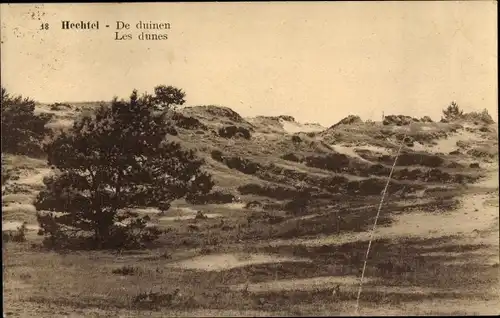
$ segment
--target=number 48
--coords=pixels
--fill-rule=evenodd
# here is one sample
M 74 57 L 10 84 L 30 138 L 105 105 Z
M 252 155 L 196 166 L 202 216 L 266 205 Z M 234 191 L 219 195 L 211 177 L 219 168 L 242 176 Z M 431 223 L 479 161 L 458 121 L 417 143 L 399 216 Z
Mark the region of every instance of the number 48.
M 41 30 L 48 30 L 49 28 L 49 24 L 47 23 L 42 23 L 41 26 Z

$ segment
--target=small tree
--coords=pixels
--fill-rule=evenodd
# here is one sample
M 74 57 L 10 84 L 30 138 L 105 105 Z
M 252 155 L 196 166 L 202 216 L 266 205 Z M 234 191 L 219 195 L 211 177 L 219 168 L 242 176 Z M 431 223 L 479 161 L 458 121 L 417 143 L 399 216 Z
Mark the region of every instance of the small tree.
M 172 86 L 158 85 L 160 86 L 155 87 L 154 92 L 155 96 L 154 97 L 155 105 L 158 110 L 169 110 L 173 106 L 179 105 L 180 106 L 185 103 L 184 97 L 185 99 L 185 93 L 180 89 L 176 88 Z
M 23 98 L 21 95 L 17 96 L 12 96 L 7 93 L 6 89 L 1 87 L 1 122 L 2 144 L 2 152 L 15 154 L 38 155 L 43 152 L 41 145 L 45 136 L 50 133 L 50 129 L 46 128 L 45 125 L 51 119 L 50 115 L 34 115 L 35 106 L 35 102 L 29 98 Z
M 460 118 L 463 116 L 463 110 L 461 110 L 456 102 L 452 101 L 448 107 L 442 111 L 444 116 L 444 119 L 449 120 L 447 121 L 452 120 Z
M 139 98 L 135 90 L 128 101 L 118 101 L 115 97 L 110 106 L 102 105 L 90 115 L 79 118 L 68 132 L 64 132 L 46 147 L 49 165 L 57 167 L 60 173 L 45 179 L 46 189 L 40 192 L 35 203 L 42 234 L 47 236 L 48 242 L 57 245 L 79 239 L 92 243 L 92 248 L 111 248 L 134 247 L 157 238 L 161 233 L 155 228 L 147 226 L 148 217 L 141 217 L 130 209 L 134 207 L 141 206 L 157 207 L 162 211 L 167 210 L 173 200 L 186 196 L 206 194 L 211 190 L 213 183 L 210 176 L 200 170 L 203 161 L 196 158 L 194 151 L 184 151 L 178 143 L 165 141 L 165 137 L 171 129 L 166 123 L 166 112 L 153 111 L 157 106 L 158 96 L 146 94 Z M 57 211 L 66 213 L 57 217 L 47 211 L 53 212 Z

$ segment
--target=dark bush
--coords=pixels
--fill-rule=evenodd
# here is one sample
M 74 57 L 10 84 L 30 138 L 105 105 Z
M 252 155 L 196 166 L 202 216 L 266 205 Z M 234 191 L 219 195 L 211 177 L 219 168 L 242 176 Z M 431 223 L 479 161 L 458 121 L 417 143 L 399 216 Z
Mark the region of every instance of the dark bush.
M 452 179 L 453 178 L 449 173 L 441 171 L 442 170 L 436 169 L 431 169 L 427 174 L 426 181 L 431 182 L 450 182 Z
M 223 160 L 226 165 L 231 169 L 235 169 L 246 174 L 254 174 L 258 172 L 261 167 L 258 163 L 253 162 L 247 159 L 239 157 L 224 157 Z
M 422 172 L 420 169 L 416 169 L 410 170 L 406 168 L 398 171 L 394 171 L 393 175 L 394 179 L 401 180 L 419 180 L 422 176 Z
M 195 204 L 222 204 L 231 203 L 235 201 L 236 199 L 234 195 L 233 194 L 224 192 L 220 190 L 217 190 L 206 194 L 195 196 L 190 196 L 185 199 L 190 203 Z
M 347 191 L 349 194 L 362 195 L 380 195 L 385 187 L 387 181 L 383 179 L 369 178 L 370 179 L 358 180 L 350 181 L 347 185 Z M 420 187 L 418 186 L 414 186 L 410 187 L 399 183 L 397 183 L 391 180 L 388 189 L 388 193 L 393 193 L 403 189 L 408 192 Z
M 2 145 L 2 153 L 7 153 L 29 155 L 38 156 L 43 155 L 43 151 L 42 146 L 44 138 L 51 135 L 51 130 L 44 126 L 49 122 L 53 115 L 49 114 L 35 115 L 35 102 L 31 99 L 20 96 L 12 96 L 7 93 L 6 89 L 1 87 L 1 123 Z
M 287 153 L 289 154 L 282 155 L 281 158 L 288 161 L 299 162 L 300 162 L 303 160 L 296 155 L 292 153 Z
M 132 266 L 128 266 L 126 265 L 121 267 L 113 269 L 112 272 L 114 274 L 125 276 L 132 275 L 136 274 L 138 272 L 138 268 Z
M 71 105 L 64 103 L 54 103 L 49 106 L 51 111 L 59 111 L 71 109 L 72 107 Z
M 223 155 L 221 151 L 216 149 L 215 149 L 211 151 L 211 157 L 215 160 L 219 162 L 222 162 L 223 160 Z
M 479 163 L 472 163 L 468 166 L 471 168 L 480 168 Z
M 184 116 L 183 114 L 179 113 L 175 113 L 172 117 L 176 125 L 177 126 L 186 129 L 194 130 L 197 129 L 207 130 L 207 127 L 203 124 L 197 119 L 192 117 Z
M 251 134 L 249 130 L 243 127 L 239 127 L 232 125 L 231 126 L 227 126 L 220 128 L 219 127 L 218 133 L 220 137 L 226 138 L 241 137 L 245 139 L 249 139 L 251 138 Z
M 295 122 L 295 118 L 293 116 L 287 115 L 281 115 L 277 117 L 282 120 L 291 122 Z
M 475 148 L 467 151 L 467 154 L 472 156 L 476 158 L 492 158 L 496 155 L 492 152 L 488 151 L 488 149 L 481 149 Z
M 294 198 L 298 196 L 301 192 L 299 190 L 292 188 L 288 188 L 280 186 L 274 185 L 276 186 L 263 185 L 251 183 L 238 187 L 238 191 L 243 195 L 247 194 L 251 194 L 283 200 Z
M 298 143 L 302 142 L 302 140 L 299 136 L 295 135 L 293 135 L 291 140 L 293 141 L 291 142 Z
M 488 109 L 485 109 L 481 112 L 472 112 L 463 114 L 463 118 L 470 121 L 472 120 L 476 121 L 477 124 L 481 123 L 486 124 L 491 124 L 495 123 L 495 122 L 487 110 Z
M 263 204 L 258 201 L 252 201 L 248 202 L 245 206 L 245 208 L 250 209 L 258 208 L 262 208 L 263 206 Z
M 309 156 L 305 158 L 306 165 L 311 167 L 323 169 L 331 171 L 338 172 L 343 170 L 349 166 L 349 157 L 343 154 L 328 154 L 324 156 Z
M 388 115 L 386 116 L 385 116 L 383 121 L 383 125 L 390 125 L 405 126 L 410 124 L 415 121 L 413 117 L 401 115 Z
M 371 166 L 370 166 L 367 171 L 370 174 L 378 176 L 382 175 L 383 176 L 388 176 L 390 172 L 391 169 L 380 164 L 376 164 Z
M 286 203 L 284 207 L 285 211 L 289 212 L 294 215 L 303 215 L 307 212 L 307 208 L 310 203 L 311 199 L 311 193 L 307 191 L 301 191 L 297 196 L 290 201 Z
M 444 159 L 438 156 L 422 153 L 403 153 L 398 156 L 397 165 L 400 166 L 405 166 L 420 165 L 430 167 L 439 167 L 444 163 Z M 393 165 L 392 164 L 394 160 L 393 156 L 384 155 L 380 158 L 384 163 Z
M 351 125 L 363 123 L 363 122 L 359 116 L 351 115 L 349 115 L 330 127 L 329 129 L 334 129 L 339 126 L 342 125 Z

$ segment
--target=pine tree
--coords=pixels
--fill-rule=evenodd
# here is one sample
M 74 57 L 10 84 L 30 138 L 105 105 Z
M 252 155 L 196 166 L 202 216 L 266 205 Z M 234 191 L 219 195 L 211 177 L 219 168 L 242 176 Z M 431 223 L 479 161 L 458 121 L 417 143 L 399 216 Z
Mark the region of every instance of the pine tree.
M 213 186 L 212 178 L 201 170 L 203 161 L 196 158 L 194 151 L 183 150 L 179 144 L 168 140 L 167 135 L 173 130 L 166 122 L 167 111 L 156 111 L 158 96 L 146 94 L 140 98 L 135 90 L 128 101 L 113 99 L 111 105 L 101 105 L 92 114 L 78 118 L 68 132 L 64 132 L 46 147 L 49 165 L 58 169 L 59 173 L 44 180 L 47 189 L 40 192 L 35 205 L 38 211 L 37 215 L 41 228 L 41 234 L 47 236 L 47 242 L 57 246 L 63 243 L 71 244 L 76 239 L 83 239 L 86 243 L 91 242 L 93 248 L 117 248 L 133 246 L 156 239 L 161 233 L 157 228 L 147 226 L 148 216 L 141 217 L 129 209 L 140 206 L 156 207 L 163 211 L 168 210 L 172 201 L 185 196 L 193 196 L 208 193 Z M 57 211 L 65 214 L 57 216 L 51 213 Z
M 457 103 L 453 101 L 452 101 L 448 107 L 442 111 L 443 113 L 445 121 L 446 120 L 452 120 L 457 119 L 463 116 L 463 110 L 461 110 Z

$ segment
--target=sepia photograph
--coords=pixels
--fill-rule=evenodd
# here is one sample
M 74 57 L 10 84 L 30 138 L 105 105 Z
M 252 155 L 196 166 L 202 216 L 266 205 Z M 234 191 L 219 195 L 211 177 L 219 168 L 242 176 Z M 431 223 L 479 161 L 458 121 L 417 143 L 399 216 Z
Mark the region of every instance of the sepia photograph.
M 268 2 L 0 3 L 2 248 L 3 317 L 174 317 L 445 316 L 500 315 L 497 1 L 272 1 Z

